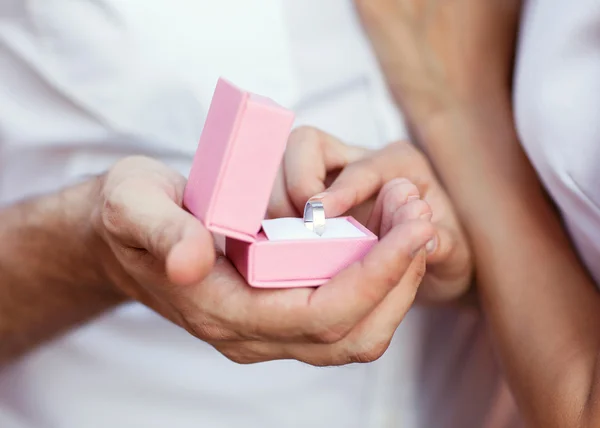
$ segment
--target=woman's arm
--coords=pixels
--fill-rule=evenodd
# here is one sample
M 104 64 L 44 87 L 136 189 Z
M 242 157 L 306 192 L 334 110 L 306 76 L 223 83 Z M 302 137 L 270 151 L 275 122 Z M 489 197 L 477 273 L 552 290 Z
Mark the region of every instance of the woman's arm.
M 600 370 L 597 365 L 600 348 L 600 294 L 578 260 L 516 137 L 511 109 L 510 88 L 515 39 L 520 11 L 520 0 L 478 0 L 411 2 L 403 0 L 355 0 L 360 14 L 393 94 L 406 113 L 418 138 L 427 151 L 454 202 L 472 243 L 479 293 L 494 342 L 521 410 L 532 426 L 545 428 L 600 427 Z
M 417 130 L 459 211 L 472 243 L 476 261 L 479 293 L 494 342 L 520 408 L 532 426 L 548 428 L 597 427 L 600 423 L 600 371 L 597 363 L 600 353 L 600 294 L 576 257 L 556 215 L 547 199 L 515 135 L 509 96 L 491 98 L 487 106 L 447 112 Z

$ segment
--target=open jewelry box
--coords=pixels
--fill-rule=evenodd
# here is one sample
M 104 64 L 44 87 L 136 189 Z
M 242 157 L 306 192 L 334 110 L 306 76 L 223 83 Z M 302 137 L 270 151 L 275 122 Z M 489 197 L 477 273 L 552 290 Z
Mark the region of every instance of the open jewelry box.
M 301 287 L 321 285 L 349 265 L 365 256 L 377 240 L 376 236 L 352 217 L 327 218 L 325 232 L 321 236 L 306 228 L 302 218 L 264 219 L 268 202 L 294 120 L 294 114 L 269 99 L 240 89 L 224 79 L 219 78 L 193 162 L 184 196 L 184 206 L 212 232 L 226 236 L 226 255 L 251 286 L 270 288 Z

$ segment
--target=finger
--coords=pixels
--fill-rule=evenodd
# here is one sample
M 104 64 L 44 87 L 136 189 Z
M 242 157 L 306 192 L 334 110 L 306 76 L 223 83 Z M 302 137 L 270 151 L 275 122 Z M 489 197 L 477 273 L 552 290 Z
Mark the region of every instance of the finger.
M 184 285 L 194 284 L 202 280 L 210 271 L 214 263 L 214 244 L 212 236 L 203 228 L 197 228 L 195 226 L 183 230 L 181 240 L 172 246 L 172 250 L 168 253 L 165 264 L 166 273 L 170 281 L 175 284 Z
M 255 340 L 250 340 L 246 341 L 226 341 L 211 343 L 213 347 L 230 360 L 238 364 L 250 364 L 287 359 L 294 359 L 286 348 L 286 344 L 275 342 L 267 342 Z
M 390 159 L 394 157 L 397 170 L 414 183 L 418 188 L 422 199 L 428 203 L 433 209 L 432 221 L 436 228 L 436 236 L 428 245 L 428 275 L 424 289 L 430 289 L 430 284 L 439 284 L 445 288 L 439 298 L 461 295 L 470 285 L 472 265 L 468 244 L 461 225 L 449 199 L 426 158 L 411 144 L 407 142 L 399 142 L 390 146 Z M 401 221 L 405 220 L 401 212 L 395 221 Z M 387 225 L 387 220 L 383 220 Z
M 297 217 L 301 215 L 296 209 L 289 197 L 286 185 L 286 178 L 285 168 L 282 166 L 279 170 L 274 183 L 267 211 L 267 218 Z
M 212 272 L 204 283 L 203 291 L 192 300 L 199 302 L 210 302 L 210 307 L 203 308 L 220 320 L 220 324 L 248 339 L 284 342 L 326 342 L 337 341 L 374 308 L 400 280 L 412 262 L 414 255 L 433 237 L 433 226 L 428 222 L 416 220 L 397 226 L 369 252 L 364 259 L 351 265 L 326 284 L 315 290 L 307 288 L 268 290 L 249 287 L 243 282 L 219 277 Z
M 317 129 L 308 127 L 303 127 L 295 130 L 290 136 L 284 159 L 284 165 L 286 185 L 290 200 L 298 212 L 303 212 L 304 206 L 309 198 L 325 190 L 325 183 L 328 173 L 345 167 L 350 163 L 364 156 L 368 150 L 346 145 L 330 135 Z
M 353 264 L 330 281 L 313 292 L 309 299 L 307 315 L 310 329 L 305 332 L 310 337 L 315 337 L 319 340 L 326 341 L 338 340 L 349 332 L 351 328 L 372 311 L 401 280 L 417 254 L 434 236 L 433 226 L 427 221 L 413 220 L 393 228 L 365 257 L 362 261 Z
M 387 349 L 395 332 L 414 302 L 421 283 L 426 271 L 425 255 L 422 249 L 415 258 L 406 273 L 399 282 L 371 314 L 361 321 L 341 343 L 337 344 L 343 354 L 350 358 L 350 362 L 371 362 L 380 358 Z
M 103 225 L 111 240 L 126 248 L 144 250 L 166 264 L 168 275 L 176 282 L 188 283 L 196 281 L 206 274 L 214 259 L 212 236 L 198 220 L 180 206 L 185 180 L 175 178 L 172 171 L 161 167 L 150 161 L 140 161 L 136 159 L 118 166 L 114 172 L 109 173 L 104 193 L 105 201 L 101 215 Z M 132 168 L 128 173 L 121 173 L 124 167 Z
M 317 366 L 341 365 L 356 362 L 372 362 L 379 358 L 388 347 L 394 333 L 414 301 L 417 290 L 425 271 L 425 255 L 420 252 L 398 285 L 387 295 L 379 306 L 353 329 L 347 336 L 332 344 L 267 342 L 254 340 L 237 342 L 220 342 L 213 344 L 221 352 L 226 356 L 236 362 L 245 364 L 284 359 L 293 359 Z
M 436 179 L 432 179 L 427 191 L 423 198 L 430 206 L 435 207 L 432 217 L 432 221 L 436 227 L 436 242 L 435 249 L 428 254 L 428 262 L 432 265 L 443 265 L 443 269 L 438 270 L 440 271 L 453 270 L 460 266 L 470 265 L 470 257 L 468 249 L 469 248 L 458 217 L 453 209 L 452 204 L 444 190 Z
M 313 365 L 339 365 L 358 362 L 363 363 L 372 362 L 380 358 L 388 348 L 395 332 L 413 303 L 425 272 L 425 256 L 423 250 L 415 258 L 397 286 L 393 288 L 380 304 L 341 340 L 325 348 L 326 345 L 313 345 L 312 349 L 295 345 L 286 349 L 286 353 L 292 357 Z
M 454 263 L 446 263 L 446 261 L 452 259 L 457 251 L 460 251 L 463 246 L 459 246 L 459 239 L 460 239 L 456 230 L 452 230 L 439 223 L 435 224 L 436 230 L 435 239 L 435 244 L 428 253 L 427 262 L 434 266 L 440 264 L 447 265 L 443 270 L 453 269 L 455 265 Z
M 430 302 L 445 302 L 453 300 L 464 293 L 471 286 L 472 274 L 471 276 L 472 265 L 466 243 L 461 244 L 462 237 L 455 228 L 449 229 L 440 225 L 436 225 L 436 236 L 433 243 L 429 244 L 430 250 L 427 257 L 428 267 L 428 274 L 424 285 L 419 292 L 419 300 Z
M 436 236 L 433 242 L 428 243 L 428 274 L 425 282 L 419 294 L 419 300 L 426 300 L 432 302 L 440 302 L 452 300 L 464 293 L 471 285 L 473 265 L 468 243 L 459 220 L 447 195 L 437 180 L 433 178 L 424 198 L 434 208 L 432 221 L 436 228 Z
M 201 222 L 173 201 L 171 197 L 160 188 L 140 180 L 131 179 L 124 182 L 109 195 L 104 213 L 107 227 L 114 237 L 124 245 L 146 250 L 159 259 L 165 260 L 175 246 L 185 240 L 198 240 L 197 245 L 211 242 L 209 233 L 203 226 Z M 207 247 L 212 250 L 212 246 Z
M 410 201 L 419 200 L 419 192 L 416 186 L 408 180 L 404 178 L 397 178 L 386 183 L 380 191 L 369 219 L 367 226 L 372 232 L 379 236 L 384 236 L 391 228 L 391 215 L 399 208 Z
M 334 217 L 341 215 L 353 207 L 363 203 L 378 192 L 388 182 L 398 177 L 399 173 L 412 181 L 411 174 L 414 169 L 403 158 L 405 150 L 400 143 L 394 143 L 381 150 L 375 155 L 363 158 L 347 166 L 333 183 L 320 197 L 324 204 L 327 216 Z
M 255 335 L 244 320 L 249 315 L 241 311 L 252 306 L 251 302 L 258 299 L 258 295 L 253 294 L 254 289 L 250 287 L 229 260 L 222 253 L 218 253 L 213 267 L 206 277 L 200 282 L 191 286 L 179 289 L 171 296 L 171 300 L 181 314 L 183 327 L 195 336 L 209 343 L 221 341 L 235 341 L 261 338 Z
M 382 230 L 385 233 L 396 224 L 400 224 L 410 220 L 411 219 L 416 218 L 430 221 L 432 217 L 432 211 L 428 203 L 420 199 L 416 199 L 407 202 L 394 211 L 390 210 L 385 212 L 385 215 L 382 220 Z

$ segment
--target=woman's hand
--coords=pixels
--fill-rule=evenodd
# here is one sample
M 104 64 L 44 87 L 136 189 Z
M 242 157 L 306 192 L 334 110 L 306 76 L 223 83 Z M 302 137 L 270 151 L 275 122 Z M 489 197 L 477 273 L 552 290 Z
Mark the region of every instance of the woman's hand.
M 413 126 L 421 127 L 434 117 L 449 110 L 477 108 L 484 102 L 508 101 L 516 37 L 521 1 L 514 0 L 355 0 L 357 9 L 380 63 L 391 91 Z
M 520 146 L 514 127 L 510 96 L 510 81 L 519 2 L 514 0 L 356 0 L 364 23 L 395 95 L 408 116 L 445 186 L 469 235 L 477 267 L 477 292 L 491 340 L 526 425 L 538 427 L 600 427 L 600 296 L 597 288 L 578 259 L 557 215 Z
M 371 151 L 346 145 L 333 137 L 316 129 L 305 127 L 295 130 L 291 135 L 280 172 L 274 188 L 268 212 L 269 217 L 301 216 L 306 201 L 316 195 L 322 200 L 328 217 L 334 217 L 344 214 L 352 215 L 381 237 L 385 236 L 395 222 L 421 215 L 430 218 L 435 227 L 435 239 L 428 244 L 427 271 L 424 282 L 419 291 L 419 298 L 436 302 L 452 300 L 462 295 L 470 286 L 472 273 L 471 254 L 462 230 L 450 201 L 438 181 L 426 158 L 410 143 L 398 142 L 378 151 Z

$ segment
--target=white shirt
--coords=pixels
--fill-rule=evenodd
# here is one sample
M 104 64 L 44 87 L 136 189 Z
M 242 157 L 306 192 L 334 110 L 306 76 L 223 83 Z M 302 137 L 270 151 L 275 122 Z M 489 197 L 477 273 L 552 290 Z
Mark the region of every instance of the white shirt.
M 600 4 L 593 0 L 582 0 L 575 2 L 565 2 L 546 0 L 529 0 L 523 13 L 526 24 L 522 31 L 516 78 L 515 102 L 518 127 L 522 142 L 532 162 L 538 171 L 544 184 L 562 212 L 567 228 L 580 255 L 596 282 L 600 284 L 600 144 L 600 41 L 598 37 L 600 25 Z
M 0 200 L 7 203 L 27 195 L 58 189 L 87 174 L 104 171 L 119 158 L 136 152 L 158 158 L 187 174 L 217 78 L 221 75 L 247 89 L 270 97 L 297 113 L 297 124 L 315 125 L 350 143 L 376 148 L 407 135 L 400 116 L 392 104 L 349 0 L 204 0 L 2 0 L 0 8 Z M 502 390 L 496 373 L 490 365 L 491 352 L 474 314 L 458 317 L 454 313 L 414 311 L 406 317 L 386 355 L 376 363 L 324 369 L 288 361 L 243 366 L 234 364 L 208 346 L 139 304 L 125 305 L 41 347 L 0 373 L 0 425 L 4 428 L 59 427 L 63 428 L 242 427 L 362 428 L 379 427 L 482 428 L 488 408 Z

